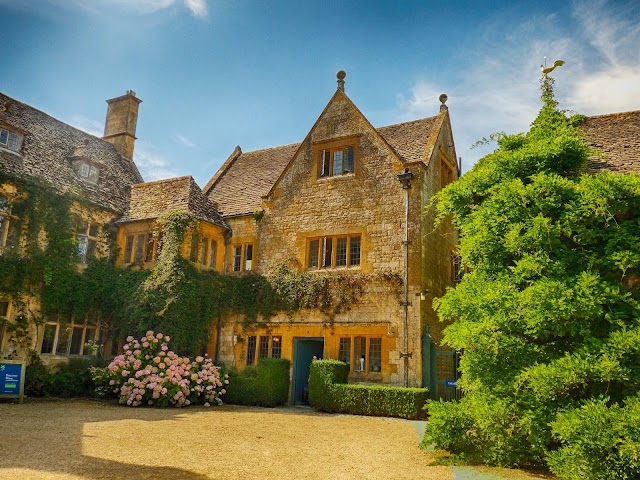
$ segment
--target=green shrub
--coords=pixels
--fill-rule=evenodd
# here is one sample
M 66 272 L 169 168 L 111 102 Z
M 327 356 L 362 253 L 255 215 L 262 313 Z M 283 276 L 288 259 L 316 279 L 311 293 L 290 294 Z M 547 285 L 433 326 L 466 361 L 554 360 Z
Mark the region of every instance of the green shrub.
M 107 367 L 99 367 L 93 366 L 89 368 L 89 373 L 91 377 L 95 396 L 99 398 L 109 399 L 118 399 L 118 393 L 114 392 L 114 386 L 110 384 L 112 377 Z
M 41 397 L 45 395 L 45 388 L 48 383 L 49 374 L 49 370 L 35 350 L 30 350 L 29 352 L 28 363 L 25 372 L 25 382 L 24 391 L 25 395 L 33 397 Z
M 309 401 L 311 406 L 322 411 L 378 416 L 389 416 L 413 419 L 426 417 L 426 411 L 424 407 L 429 397 L 428 390 L 421 388 L 408 388 L 387 386 L 347 384 L 348 367 L 345 363 L 334 360 L 320 360 L 312 363 L 310 371 L 309 388 Z
M 287 403 L 289 396 L 290 372 L 290 361 L 286 359 L 261 358 L 256 367 L 247 367 L 243 372 L 229 371 L 229 383 L 224 399 L 225 403 L 243 405 L 252 405 L 268 407 L 273 407 Z
M 97 358 L 94 357 L 90 358 L 70 358 L 68 363 L 62 364 L 57 372 L 50 374 L 47 379 L 47 383 L 45 387 L 45 394 L 48 396 L 65 397 L 81 397 L 94 395 L 94 384 L 91 377 L 90 367 L 101 366 L 103 362 Z
M 556 421 L 552 423 L 552 431 L 555 438 L 561 442 L 560 448 L 550 453 L 547 460 L 551 470 L 561 478 L 567 480 L 590 479 L 588 480 L 636 479 L 640 478 L 640 394 L 626 400 L 626 404 L 622 407 L 616 404 L 607 406 L 608 399 L 589 400 L 581 408 L 568 412 L 559 414 Z

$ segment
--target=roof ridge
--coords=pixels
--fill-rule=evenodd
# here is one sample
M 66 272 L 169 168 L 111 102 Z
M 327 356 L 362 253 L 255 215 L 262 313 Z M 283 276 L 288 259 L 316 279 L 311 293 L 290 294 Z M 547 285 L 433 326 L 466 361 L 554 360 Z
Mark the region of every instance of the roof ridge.
M 631 110 L 627 111 L 610 113 L 606 114 L 594 115 L 590 115 L 586 116 L 588 119 L 595 118 L 612 117 L 620 115 L 636 114 L 640 114 L 640 109 L 638 110 Z
M 180 180 L 190 179 L 189 178 L 193 179 L 194 178 L 190 175 L 185 175 L 183 176 L 173 177 L 165 179 L 162 179 L 130 185 L 133 187 L 139 187 L 154 184 L 173 182 Z
M 384 128 L 392 127 L 401 125 L 405 125 L 418 122 L 437 118 L 440 115 L 433 115 L 435 116 L 425 117 L 421 118 L 404 122 L 400 122 L 392 124 L 375 127 L 373 127 L 377 130 Z
M 264 151 L 277 149 L 287 147 L 299 146 L 302 142 L 295 142 L 291 143 L 285 144 L 260 149 L 248 151 L 244 151 L 240 154 L 242 155 L 251 153 L 264 152 Z

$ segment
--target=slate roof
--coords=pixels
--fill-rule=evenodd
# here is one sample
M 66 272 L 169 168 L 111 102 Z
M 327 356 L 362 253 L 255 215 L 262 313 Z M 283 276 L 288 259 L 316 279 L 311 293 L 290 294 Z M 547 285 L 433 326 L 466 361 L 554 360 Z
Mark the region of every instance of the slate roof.
M 633 171 L 640 173 L 640 110 L 634 111 L 587 117 L 586 121 L 581 125 L 581 129 L 586 133 L 588 142 L 600 151 L 601 155 L 589 158 L 589 170 L 593 172 L 605 169 L 621 173 L 629 173 Z
M 125 215 L 119 222 L 150 219 L 156 219 L 168 211 L 175 210 L 190 213 L 198 218 L 226 229 L 229 228 L 218 212 L 214 203 L 207 198 L 191 176 L 183 176 L 174 178 L 132 185 L 130 197 L 129 207 Z
M 204 189 L 204 193 L 218 204 L 221 213 L 224 217 L 250 214 L 260 206 L 262 197 L 268 194 L 301 144 L 296 143 L 244 153 L 238 147 L 212 178 Z M 391 147 L 403 162 L 413 162 L 422 160 L 430 135 L 438 116 L 382 127 L 376 129 Z
M 123 213 L 128 201 L 128 186 L 143 181 L 135 163 L 122 157 L 111 143 L 84 132 L 60 121 L 41 111 L 0 93 L 0 106 L 7 106 L 6 110 L 0 107 L 0 124 L 20 130 L 25 133 L 20 156 L 0 149 L 0 169 L 6 173 L 25 178 L 36 178 L 49 183 L 60 191 L 77 190 L 84 192 L 91 201 L 100 206 Z M 100 176 L 98 184 L 94 185 L 81 181 L 69 158 L 76 152 L 76 147 L 84 144 L 82 155 L 100 167 Z

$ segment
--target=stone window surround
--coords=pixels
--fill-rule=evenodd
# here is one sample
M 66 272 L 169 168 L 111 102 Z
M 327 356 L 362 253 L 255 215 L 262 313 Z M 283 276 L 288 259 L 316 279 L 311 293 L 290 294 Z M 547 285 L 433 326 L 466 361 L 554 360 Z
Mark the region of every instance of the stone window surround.
M 316 175 L 318 180 L 325 180 L 331 178 L 335 178 L 355 176 L 359 155 L 358 144 L 359 146 L 359 136 L 350 136 L 317 142 L 313 143 L 313 158 L 316 158 L 317 170 Z M 353 148 L 353 164 L 351 169 L 345 169 L 345 154 L 342 155 L 342 165 L 340 173 L 334 173 L 334 153 L 337 151 L 345 151 L 346 148 Z M 330 155 L 325 163 L 325 154 Z
M 123 265 L 129 265 L 135 263 L 153 263 L 157 259 L 159 246 L 161 242 L 158 234 L 148 230 L 142 230 L 138 231 L 128 231 L 125 237 L 125 245 L 123 251 Z
M 0 150 L 8 152 L 16 155 L 20 155 L 26 132 L 23 131 L 4 122 L 0 122 Z
M 97 246 L 99 241 L 99 225 L 93 222 L 80 220 L 76 229 L 76 239 L 78 250 L 78 262 L 80 263 L 87 264 L 89 260 L 96 257 Z
M 10 220 L 13 218 L 11 214 L 11 209 L 12 205 L 11 201 L 11 197 L 0 193 L 0 255 L 2 254 L 5 248 L 7 239 L 9 234 Z
M 245 358 L 246 366 L 255 365 L 262 358 L 281 358 L 282 350 L 282 335 L 262 335 L 258 336 L 254 335 L 247 336 L 247 349 Z
M 231 263 L 229 271 L 232 273 L 238 273 L 248 271 L 252 271 L 255 262 L 253 261 L 255 254 L 253 242 L 246 242 L 242 243 L 236 243 L 232 244 L 230 249 L 231 255 L 230 261 Z
M 42 342 L 39 350 L 42 355 L 50 355 L 77 356 L 85 355 L 84 346 L 89 340 L 98 341 L 100 332 L 98 323 L 94 324 L 88 321 L 80 322 L 71 321 L 65 324 L 54 318 L 47 321 L 44 326 L 42 338 Z M 68 333 L 66 351 L 59 351 L 60 343 L 62 339 L 63 327 Z M 71 353 L 74 336 L 80 333 L 79 345 L 76 352 Z M 46 344 L 46 331 L 53 332 L 50 345 L 47 351 L 43 351 Z
M 305 264 L 309 270 L 357 268 L 360 268 L 362 255 L 362 233 L 348 233 L 344 234 L 308 237 L 306 245 L 306 260 Z M 346 238 L 346 257 L 343 264 L 338 264 L 338 242 Z M 355 261 L 355 256 L 351 249 L 353 245 L 352 240 L 357 238 L 359 241 L 358 245 L 357 264 Z M 326 259 L 327 248 L 330 248 L 330 259 Z M 314 253 L 315 247 L 314 242 L 317 242 L 317 257 Z M 327 246 L 330 242 L 330 247 Z M 312 264 L 317 263 L 317 265 Z
M 359 375 L 378 374 L 382 371 L 382 348 L 383 342 L 382 337 L 378 335 L 355 334 L 353 335 L 344 335 L 340 337 L 340 341 L 348 340 L 343 347 L 348 348 L 350 361 L 348 364 L 350 373 Z M 358 358 L 356 358 L 356 348 L 360 342 L 364 343 L 364 353 L 358 352 L 361 358 L 364 354 L 364 366 L 362 370 L 360 368 L 360 363 Z M 372 340 L 374 340 L 374 347 L 372 350 Z

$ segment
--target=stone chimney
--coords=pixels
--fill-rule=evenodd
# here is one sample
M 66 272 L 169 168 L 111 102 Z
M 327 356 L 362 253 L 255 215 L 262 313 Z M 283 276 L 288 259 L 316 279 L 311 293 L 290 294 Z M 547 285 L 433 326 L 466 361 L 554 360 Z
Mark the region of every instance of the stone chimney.
M 128 90 L 125 95 L 107 100 L 108 108 L 103 139 L 113 144 L 118 152 L 125 158 L 132 160 L 136 138 L 135 136 L 139 105 L 142 101 L 136 97 L 134 91 Z

